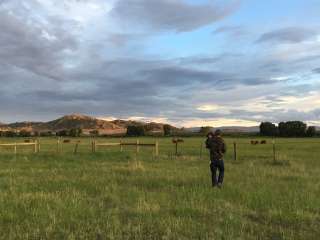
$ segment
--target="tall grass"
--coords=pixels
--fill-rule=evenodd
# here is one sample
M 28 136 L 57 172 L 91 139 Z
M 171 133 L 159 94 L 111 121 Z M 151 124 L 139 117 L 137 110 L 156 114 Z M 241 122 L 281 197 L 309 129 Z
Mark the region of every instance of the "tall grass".
M 239 159 L 233 162 L 232 143 L 235 139 L 226 139 L 229 150 L 225 160 L 226 170 L 225 183 L 221 190 L 211 188 L 208 155 L 204 148 L 202 157 L 200 161 L 200 149 L 202 138 L 187 138 L 180 148 L 180 156 L 173 156 L 174 147 L 170 139 L 164 138 L 160 140 L 160 157 L 154 157 L 152 149 L 141 149 L 137 156 L 134 148 L 128 148 L 121 152 L 116 148 L 101 149 L 95 154 L 90 152 L 90 139 L 83 139 L 77 155 L 72 154 L 73 145 L 64 144 L 62 152 L 56 153 L 53 139 L 40 139 L 43 145 L 39 154 L 33 154 L 27 149 L 15 156 L 8 151 L 0 153 L 0 239 L 280 239 L 320 239 L 320 147 L 309 140 L 280 140 L 277 149 L 278 164 L 274 163 L 271 144 L 254 146 L 249 145 L 250 138 L 238 140 Z M 153 142 L 152 138 L 142 138 L 139 142 Z M 119 141 L 119 139 L 101 139 L 101 141 Z M 3 143 L 9 139 L 1 139 Z M 293 144 L 294 141 L 303 143 Z

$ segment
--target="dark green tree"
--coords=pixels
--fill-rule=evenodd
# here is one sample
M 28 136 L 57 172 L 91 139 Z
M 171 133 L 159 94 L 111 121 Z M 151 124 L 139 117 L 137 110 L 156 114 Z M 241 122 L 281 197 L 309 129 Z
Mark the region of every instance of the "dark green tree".
M 5 131 L 4 134 L 5 137 L 17 137 L 17 133 L 14 131 Z
M 163 127 L 165 137 L 166 136 L 170 136 L 172 133 L 172 128 L 169 124 L 165 124 Z
M 279 135 L 282 137 L 304 137 L 306 134 L 307 125 L 304 123 L 300 121 L 290 121 L 286 122 L 283 122 L 279 123 Z
M 276 136 L 278 133 L 278 129 L 276 125 L 270 122 L 262 122 L 260 125 L 260 135 L 265 136 Z
M 312 137 L 316 136 L 316 127 L 312 126 L 310 126 L 307 128 L 306 135 L 308 137 Z
M 64 137 L 65 136 L 69 136 L 69 131 L 65 130 L 59 130 L 61 131 L 57 131 L 56 134 L 58 136 Z
M 145 130 L 143 126 L 141 125 L 137 126 L 135 125 L 131 125 L 127 127 L 127 136 L 144 136 L 145 134 Z
M 82 129 L 78 128 L 74 128 L 69 131 L 69 136 L 74 137 L 80 137 L 82 133 Z
M 50 137 L 54 135 L 51 131 L 46 131 L 48 132 L 40 132 L 40 136 L 43 137 Z
M 31 132 L 30 132 L 26 130 L 22 130 L 19 132 L 19 136 L 22 137 L 31 137 Z
M 99 136 L 99 130 L 92 130 L 91 132 L 90 130 L 90 135 L 93 136 Z

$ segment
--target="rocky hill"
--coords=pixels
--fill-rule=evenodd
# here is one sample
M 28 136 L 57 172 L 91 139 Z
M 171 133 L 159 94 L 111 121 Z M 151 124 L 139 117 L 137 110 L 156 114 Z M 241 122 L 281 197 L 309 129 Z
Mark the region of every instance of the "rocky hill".
M 68 130 L 77 128 L 81 128 L 84 134 L 88 134 L 93 131 L 97 131 L 101 134 L 106 135 L 110 135 L 125 134 L 128 126 L 133 125 L 140 125 L 145 126 L 148 132 L 153 133 L 159 133 L 163 132 L 163 124 L 159 123 L 147 123 L 135 121 L 118 120 L 110 121 L 95 118 L 88 116 L 77 114 L 73 114 L 71 115 L 67 115 L 52 121 L 46 122 L 19 122 L 7 124 L 0 125 L 0 130 L 6 131 L 9 130 L 19 131 L 24 130 L 32 132 L 57 132 L 63 130 Z
M 111 122 L 98 119 L 88 116 L 76 114 L 72 114 L 74 115 L 68 115 L 58 119 L 41 124 L 39 127 L 43 129 L 47 129 L 49 130 L 56 131 L 75 128 L 88 129 L 117 129 L 122 128 L 116 125 Z

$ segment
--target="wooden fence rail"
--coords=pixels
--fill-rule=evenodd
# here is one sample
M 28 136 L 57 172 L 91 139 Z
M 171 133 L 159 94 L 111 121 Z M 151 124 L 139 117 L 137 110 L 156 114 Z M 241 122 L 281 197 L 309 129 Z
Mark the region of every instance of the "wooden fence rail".
M 159 154 L 159 144 L 157 140 L 155 143 L 140 143 L 138 139 L 135 143 L 128 143 L 120 141 L 119 143 L 99 143 L 96 141 L 92 141 L 92 152 L 96 152 L 98 149 L 98 147 L 109 147 L 120 146 L 120 151 L 123 151 L 123 146 L 135 146 L 136 148 L 136 153 L 139 153 L 140 149 L 140 147 L 152 147 L 154 148 L 155 156 L 158 156 Z
M 34 153 L 38 153 L 40 148 L 40 145 L 38 141 L 36 141 L 32 143 L 8 143 L 0 144 L 0 147 L 13 147 L 14 153 L 15 154 L 17 154 L 17 147 L 20 146 L 33 146 L 33 151 Z

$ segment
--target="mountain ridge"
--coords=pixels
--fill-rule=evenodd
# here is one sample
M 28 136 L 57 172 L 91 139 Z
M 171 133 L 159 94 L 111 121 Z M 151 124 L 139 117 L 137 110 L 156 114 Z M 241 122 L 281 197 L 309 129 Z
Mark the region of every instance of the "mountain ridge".
M 51 121 L 43 122 L 37 122 L 27 121 L 4 124 L 0 125 L 0 131 L 10 131 L 8 130 L 17 131 L 23 131 L 21 130 L 32 132 L 56 132 L 64 130 L 68 130 L 77 128 L 81 128 L 85 134 L 89 134 L 93 131 L 99 131 L 100 134 L 106 135 L 110 135 L 125 134 L 129 125 L 142 126 L 146 126 L 149 132 L 159 133 L 164 131 L 162 127 L 166 124 L 151 122 L 152 123 L 141 122 L 129 120 L 121 120 L 121 119 L 109 121 L 85 115 L 79 114 L 69 114 L 71 115 L 66 115 Z M 170 127 L 175 128 L 174 125 Z

